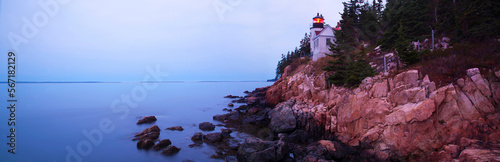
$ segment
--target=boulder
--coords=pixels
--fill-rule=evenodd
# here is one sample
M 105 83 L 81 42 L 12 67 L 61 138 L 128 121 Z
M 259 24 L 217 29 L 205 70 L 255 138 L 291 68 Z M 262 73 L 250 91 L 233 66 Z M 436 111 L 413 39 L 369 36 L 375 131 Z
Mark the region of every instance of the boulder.
M 181 131 L 185 130 L 181 127 L 183 126 L 176 126 L 167 128 L 165 129 L 169 130 L 173 130 Z
M 223 129 L 225 128 L 221 129 L 221 136 L 224 138 L 230 137 L 230 135 L 232 132 L 232 130 L 230 129 Z
M 386 118 L 385 122 L 388 124 L 402 124 L 413 121 L 423 121 L 430 117 L 433 113 L 435 109 L 434 101 L 429 99 L 422 102 L 416 104 L 412 104 L 412 103 L 399 106 L 394 109 L 398 111 L 396 111 L 386 116 Z
M 480 70 L 477 68 L 470 68 L 472 69 L 467 69 L 466 72 L 467 76 L 471 77 L 477 74 L 480 74 Z
M 139 120 L 137 123 L 138 124 L 152 123 L 156 121 L 157 120 L 155 116 L 148 116 L 146 117 L 145 117 Z
M 416 87 L 408 89 L 404 89 L 404 87 L 399 87 L 394 90 L 393 90 L 389 93 L 389 97 L 388 97 L 390 102 L 395 103 L 395 105 L 403 105 L 407 103 L 416 103 L 422 101 L 426 98 L 426 90 L 421 87 Z
M 259 98 L 255 97 L 249 97 L 247 100 L 247 104 L 249 105 L 254 104 L 258 104 L 259 102 Z
M 306 142 L 308 140 L 309 136 L 307 131 L 301 129 L 297 129 L 286 138 L 286 142 L 293 143 L 297 143 Z
M 423 79 L 421 83 L 421 86 L 424 86 L 426 89 L 426 94 L 428 94 L 436 90 L 436 84 L 433 82 L 431 82 L 428 75 L 426 75 Z
M 275 105 L 282 101 L 283 101 L 282 97 L 285 93 L 282 90 L 282 86 L 283 86 L 287 85 L 283 82 L 283 78 L 280 78 L 279 80 L 275 82 L 273 86 L 271 86 L 268 90 L 267 88 L 266 95 L 266 103 L 267 103 L 274 106 Z
M 202 143 L 194 143 L 187 146 L 191 147 L 189 148 L 197 147 L 201 147 L 202 145 Z
M 213 143 L 222 141 L 222 136 L 220 132 L 216 132 L 214 133 L 210 133 L 206 135 L 205 136 L 205 141 L 208 142 Z
M 158 151 L 170 145 L 171 145 L 171 141 L 169 139 L 165 139 L 158 142 L 158 143 L 153 146 L 153 150 Z
M 260 126 L 267 126 L 269 122 L 267 119 L 267 113 L 259 113 L 261 114 L 252 115 L 248 115 L 243 117 L 242 122 L 242 124 L 254 124 Z
M 384 79 L 382 82 L 378 82 L 373 85 L 373 88 L 372 88 L 370 93 L 372 97 L 376 97 L 378 98 L 383 97 L 387 97 L 388 89 L 388 85 L 387 80 Z
M 239 96 L 228 95 L 223 98 L 242 98 Z
M 237 158 L 234 156 L 226 156 L 224 159 L 225 162 L 238 162 Z
M 500 150 L 479 149 L 478 149 L 469 148 L 464 150 L 463 150 L 460 155 L 459 158 L 460 161 L 475 162 L 480 162 L 489 161 L 493 162 L 496 161 L 496 162 L 500 161 Z
M 248 106 L 246 105 L 242 105 L 237 108 L 234 109 L 236 110 L 247 110 Z
M 224 122 L 229 121 L 234 122 L 240 119 L 241 118 L 240 113 L 239 111 L 234 111 L 226 114 L 214 115 L 213 118 L 215 120 Z
M 152 126 L 135 135 L 136 138 L 132 139 L 135 140 L 139 140 L 150 139 L 154 140 L 158 138 L 159 136 L 160 129 L 157 125 L 153 125 L 155 126 Z
M 245 98 L 239 98 L 241 99 L 233 100 L 232 103 L 246 103 L 246 102 Z M 229 104 L 228 105 L 229 107 Z
M 154 140 L 158 139 L 160 134 L 159 132 L 152 132 L 147 134 L 146 134 L 139 137 L 139 140 L 151 139 Z
M 409 87 L 413 87 L 418 86 L 418 71 L 416 70 L 408 70 L 410 71 L 403 72 L 395 76 L 393 80 L 394 86 L 396 88 L 404 85 L 408 85 Z
M 162 151 L 162 154 L 165 155 L 172 155 L 180 151 L 181 149 L 175 146 L 171 145 L 169 146 Z
M 235 106 L 234 105 L 233 103 L 230 103 L 226 106 L 231 107 Z
M 287 154 L 288 149 L 286 143 L 282 141 L 264 141 L 257 138 L 252 137 L 247 139 L 240 145 L 237 153 L 237 157 L 238 161 L 252 162 L 257 161 L 279 161 L 283 159 Z
M 215 129 L 215 125 L 211 124 L 213 123 L 208 122 L 204 122 L 199 124 L 199 129 L 205 131 L 213 131 Z
M 317 142 L 311 144 L 306 148 L 308 153 L 309 151 L 308 157 L 316 157 L 316 158 L 324 160 L 341 159 L 343 158 L 350 153 L 350 149 L 344 148 L 342 144 L 338 142 L 327 140 L 321 140 Z
M 444 148 L 445 152 L 449 154 L 451 158 L 455 158 L 459 156 L 460 146 L 452 144 L 444 146 Z
M 154 141 L 150 139 L 145 139 L 143 140 L 139 140 L 137 143 L 137 148 L 140 149 L 147 149 L 151 148 L 154 144 L 155 145 Z
M 196 142 L 203 141 L 204 137 L 204 135 L 200 132 L 196 133 L 191 137 L 191 140 Z
M 481 115 L 476 109 L 472 103 L 467 96 L 467 95 L 457 88 L 457 93 L 456 97 L 457 101 L 457 105 L 459 108 L 460 113 L 464 119 L 471 121 L 477 120 L 477 119 L 481 118 Z
M 485 80 L 478 74 L 472 76 L 477 79 L 474 81 L 471 76 L 471 78 L 466 78 L 465 81 L 465 85 L 462 89 L 462 90 L 465 94 L 471 101 L 474 106 L 481 112 L 479 113 L 490 113 L 494 111 L 495 110 L 494 106 L 490 100 L 492 98 L 490 98 L 492 93 L 489 89 L 489 84 L 487 84 Z M 475 74 L 475 73 L 473 69 L 469 69 L 468 71 L 468 75 L 471 74 Z
M 253 107 L 249 109 L 248 112 L 250 114 L 255 114 L 259 111 L 263 109 L 259 107 Z
M 489 82 L 483 78 L 481 74 L 477 74 L 470 77 L 472 81 L 477 88 L 481 93 L 482 94 L 487 97 L 491 96 L 492 94 L 489 86 Z
M 293 131 L 296 127 L 297 120 L 296 119 L 293 112 L 291 106 L 296 102 L 293 99 L 286 102 L 280 104 L 276 106 L 276 108 L 271 111 L 270 114 L 269 118 L 271 119 L 269 126 L 274 132 L 278 133 L 289 132 Z

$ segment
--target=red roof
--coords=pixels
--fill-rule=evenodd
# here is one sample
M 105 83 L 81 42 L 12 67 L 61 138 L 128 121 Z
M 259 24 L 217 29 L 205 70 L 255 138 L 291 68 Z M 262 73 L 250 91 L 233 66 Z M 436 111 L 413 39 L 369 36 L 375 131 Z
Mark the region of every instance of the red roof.
M 323 29 L 320 31 L 315 31 L 316 35 L 316 36 L 320 34 L 322 31 L 326 29 L 325 27 L 324 29 Z M 332 29 L 337 31 L 342 29 L 338 26 L 335 28 L 332 27 Z

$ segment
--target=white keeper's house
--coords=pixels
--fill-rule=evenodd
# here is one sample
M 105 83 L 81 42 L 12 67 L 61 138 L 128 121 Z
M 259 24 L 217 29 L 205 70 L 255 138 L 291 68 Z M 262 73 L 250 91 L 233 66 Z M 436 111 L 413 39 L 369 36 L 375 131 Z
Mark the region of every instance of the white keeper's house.
M 341 29 L 340 28 L 338 24 L 336 28 L 334 28 L 329 25 L 324 23 L 324 19 L 323 16 L 318 13 L 317 14 L 313 19 L 313 23 L 311 29 L 310 27 L 310 32 L 311 40 L 310 38 L 311 51 L 313 59 L 313 61 L 317 61 L 318 59 L 326 56 L 325 53 L 331 54 L 331 51 L 329 49 L 329 43 L 335 43 L 335 39 L 334 32 Z

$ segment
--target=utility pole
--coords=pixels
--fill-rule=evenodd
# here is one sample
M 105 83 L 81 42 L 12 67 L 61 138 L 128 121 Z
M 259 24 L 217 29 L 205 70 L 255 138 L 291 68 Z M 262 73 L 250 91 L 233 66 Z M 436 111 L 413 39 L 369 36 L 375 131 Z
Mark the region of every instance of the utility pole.
M 387 75 L 387 66 L 386 57 L 384 54 L 384 75 Z
M 434 50 L 434 32 L 433 28 L 429 25 L 429 27 L 431 30 L 432 35 L 432 39 L 431 50 Z
M 432 28 L 432 50 L 434 50 L 434 30 Z
M 418 51 L 420 52 L 420 43 L 418 39 L 418 41 L 417 44 L 418 42 L 417 47 Z

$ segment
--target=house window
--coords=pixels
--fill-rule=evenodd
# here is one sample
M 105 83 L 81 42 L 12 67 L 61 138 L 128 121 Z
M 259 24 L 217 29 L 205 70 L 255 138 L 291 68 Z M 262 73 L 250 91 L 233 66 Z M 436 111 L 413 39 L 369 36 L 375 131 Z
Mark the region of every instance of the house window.
M 331 39 L 330 38 L 326 38 L 326 43 L 327 47 L 331 42 Z

